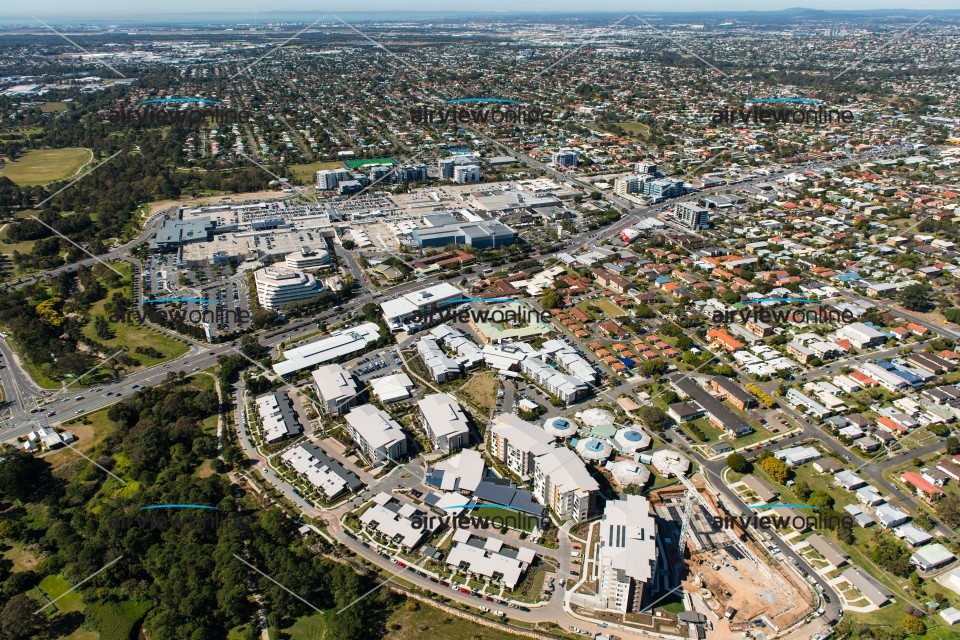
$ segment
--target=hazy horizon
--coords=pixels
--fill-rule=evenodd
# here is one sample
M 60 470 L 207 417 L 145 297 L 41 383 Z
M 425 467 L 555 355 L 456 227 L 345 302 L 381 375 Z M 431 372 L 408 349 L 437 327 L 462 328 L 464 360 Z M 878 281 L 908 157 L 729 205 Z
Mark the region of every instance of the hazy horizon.
M 159 8 L 148 8 L 114 0 L 92 0 L 83 3 L 81 10 L 73 0 L 46 0 L 0 13 L 0 19 L 29 19 L 33 16 L 42 17 L 80 19 L 119 19 L 170 18 L 202 15 L 247 16 L 293 12 L 321 16 L 325 13 L 378 14 L 430 13 L 456 15 L 500 13 L 504 14 L 559 13 L 663 13 L 742 12 L 746 11 L 771 12 L 793 9 L 807 9 L 831 11 L 851 11 L 890 10 L 906 12 L 960 10 L 960 0 L 926 0 L 921 7 L 904 6 L 904 0 L 851 0 L 840 3 L 822 0 L 801 3 L 794 0 L 763 2 L 759 0 L 744 0 L 729 2 L 705 2 L 701 0 L 676 0 L 667 11 L 661 5 L 641 6 L 629 0 L 603 0 L 591 3 L 587 9 L 582 3 L 569 0 L 529 0 L 520 11 L 513 0 L 488 0 L 481 9 L 452 9 L 447 0 L 413 0 L 402 7 L 388 0 L 373 0 L 359 12 L 354 4 L 330 3 L 319 6 L 308 0 L 286 0 L 281 4 L 264 0 L 250 0 L 243 2 L 227 0 L 166 0 Z

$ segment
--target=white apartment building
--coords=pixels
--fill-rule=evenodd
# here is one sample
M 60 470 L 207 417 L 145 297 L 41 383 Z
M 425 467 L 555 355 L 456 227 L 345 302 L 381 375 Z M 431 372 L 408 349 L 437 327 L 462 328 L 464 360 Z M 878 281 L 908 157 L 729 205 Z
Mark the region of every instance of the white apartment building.
M 450 395 L 443 393 L 437 393 L 426 396 L 417 403 L 420 410 L 422 423 L 425 431 L 435 449 L 448 453 L 462 448 L 470 443 L 469 422 L 461 406 Z
M 534 495 L 541 504 L 550 508 L 560 517 L 581 521 L 588 519 L 593 511 L 599 486 L 590 474 L 583 462 L 574 452 L 564 446 L 555 444 L 553 437 L 542 429 L 511 414 L 500 414 L 491 425 L 489 440 L 491 453 L 522 479 L 533 483 Z
M 545 358 L 556 363 L 565 371 L 587 385 L 594 384 L 598 381 L 599 377 L 592 365 L 571 346 L 562 340 L 555 339 L 544 342 L 540 352 L 541 358 Z
M 372 463 L 385 463 L 391 460 L 395 461 L 407 454 L 407 441 L 406 436 L 401 427 L 389 414 L 369 404 L 364 404 L 353 408 L 346 416 L 348 431 L 361 450 Z
M 345 369 L 339 364 L 332 364 L 316 368 L 311 374 L 316 385 L 322 408 L 328 415 L 342 415 L 359 403 L 362 388 L 352 374 Z
M 312 299 L 324 292 L 323 285 L 314 276 L 279 266 L 271 266 L 256 271 L 254 275 L 258 299 L 261 305 L 268 309 L 277 309 L 285 305 Z
M 531 549 L 524 547 L 517 548 L 506 546 L 502 540 L 493 537 L 485 538 L 465 529 L 459 529 L 454 532 L 453 539 L 454 544 L 446 560 L 448 565 L 475 576 L 500 583 L 510 589 L 515 589 L 527 568 L 535 559 L 535 552 Z
M 320 170 L 316 172 L 316 176 L 317 188 L 324 190 L 335 190 L 341 182 L 347 180 L 349 176 L 348 170 L 343 168 L 328 170 Z
M 563 373 L 548 365 L 538 357 L 528 357 L 521 361 L 521 371 L 541 387 L 567 404 L 572 404 L 586 397 L 589 393 L 589 388 L 583 381 L 572 375 Z
M 589 518 L 595 507 L 594 501 L 600 485 L 590 474 L 580 457 L 572 450 L 563 446 L 556 446 L 546 453 L 536 458 L 534 477 L 534 494 L 542 504 L 548 506 L 561 518 L 582 522 Z
M 643 175 L 630 175 L 623 177 L 616 178 L 614 189 L 616 194 L 623 196 L 642 193 L 644 184 L 649 178 Z
M 653 577 L 657 563 L 656 522 L 650 511 L 648 500 L 640 495 L 626 495 L 624 499 L 611 501 L 606 504 L 600 527 L 598 558 L 595 568 L 598 585 L 599 608 L 622 613 L 640 610 L 645 586 Z
M 447 356 L 436 340 L 432 338 L 424 337 L 417 342 L 418 354 L 435 382 L 442 383 L 459 377 L 462 372 L 458 361 Z
M 553 447 L 554 441 L 553 437 L 545 431 L 523 420 L 514 414 L 503 413 L 494 420 L 489 431 L 490 451 L 495 458 L 507 465 L 508 469 L 524 480 L 529 480 L 533 477 L 536 456 L 545 454 Z
M 453 177 L 454 182 L 461 184 L 474 184 L 480 182 L 481 178 L 481 171 L 479 165 L 474 164 L 454 166 Z

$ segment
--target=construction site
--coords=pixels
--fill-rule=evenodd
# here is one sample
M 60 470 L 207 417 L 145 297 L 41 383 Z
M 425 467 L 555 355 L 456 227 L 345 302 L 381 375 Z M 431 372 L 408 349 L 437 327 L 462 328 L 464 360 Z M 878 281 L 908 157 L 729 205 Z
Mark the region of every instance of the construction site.
M 649 497 L 657 517 L 679 529 L 679 541 L 673 550 L 676 556 L 667 558 L 675 585 L 680 584 L 689 610 L 705 614 L 712 623 L 711 638 L 744 638 L 744 631 L 758 637 L 770 637 L 779 634 L 812 613 L 816 607 L 817 599 L 809 584 L 790 566 L 772 559 L 759 536 L 768 536 L 765 532 L 751 531 L 749 536 L 742 528 L 716 528 L 712 517 L 724 514 L 701 476 L 697 475 L 690 479 L 682 478 L 682 486 L 672 486 L 651 493 Z

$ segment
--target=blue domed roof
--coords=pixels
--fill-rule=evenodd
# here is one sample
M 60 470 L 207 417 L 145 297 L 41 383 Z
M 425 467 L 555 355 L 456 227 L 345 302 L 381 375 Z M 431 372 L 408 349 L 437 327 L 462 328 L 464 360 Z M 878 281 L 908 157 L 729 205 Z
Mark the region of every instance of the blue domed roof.
M 590 439 L 585 446 L 586 449 L 593 452 L 598 452 L 603 450 L 603 443 L 595 439 Z

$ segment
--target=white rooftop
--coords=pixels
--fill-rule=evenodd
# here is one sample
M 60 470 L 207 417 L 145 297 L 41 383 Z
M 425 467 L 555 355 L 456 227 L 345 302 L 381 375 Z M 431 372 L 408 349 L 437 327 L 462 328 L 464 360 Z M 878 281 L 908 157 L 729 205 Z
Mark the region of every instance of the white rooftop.
M 284 351 L 285 360 L 273 365 L 273 369 L 277 374 L 282 376 L 327 362 L 336 358 L 362 350 L 369 343 L 375 341 L 380 337 L 380 330 L 379 325 L 372 323 L 364 323 L 359 326 L 334 332 L 328 337 L 306 345 Z

